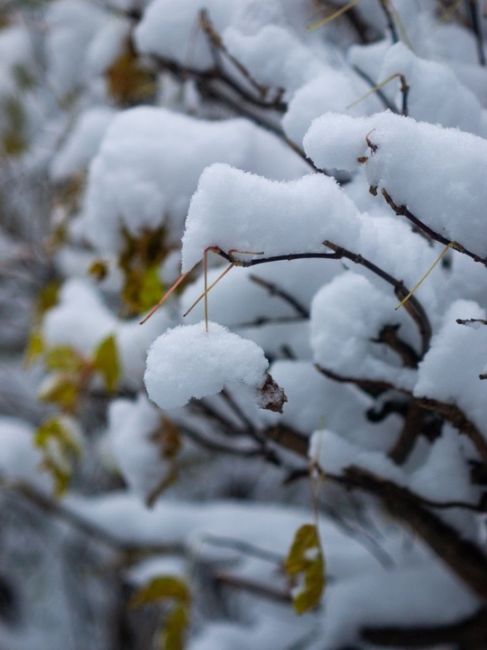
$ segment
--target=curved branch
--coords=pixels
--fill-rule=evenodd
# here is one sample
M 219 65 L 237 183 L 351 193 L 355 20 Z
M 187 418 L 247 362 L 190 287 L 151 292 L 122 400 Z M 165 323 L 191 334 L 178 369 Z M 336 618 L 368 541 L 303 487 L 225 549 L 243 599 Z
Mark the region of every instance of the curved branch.
M 388 205 L 392 208 L 396 215 L 405 217 L 431 239 L 440 243 L 446 246 L 449 245 L 455 250 L 469 257 L 475 261 L 487 266 L 487 258 L 483 258 L 470 250 L 458 242 L 452 242 L 442 235 L 427 225 L 416 216 L 404 205 L 400 205 L 396 203 L 386 189 L 382 188 L 381 192 Z

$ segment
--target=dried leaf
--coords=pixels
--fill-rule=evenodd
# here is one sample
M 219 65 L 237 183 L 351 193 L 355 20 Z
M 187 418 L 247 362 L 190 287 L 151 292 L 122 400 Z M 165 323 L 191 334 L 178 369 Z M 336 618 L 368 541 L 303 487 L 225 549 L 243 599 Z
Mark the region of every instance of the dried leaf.
M 269 410 L 275 412 L 282 413 L 284 404 L 288 401 L 285 392 L 275 381 L 270 374 L 267 373 L 263 386 L 260 389 L 258 399 L 259 406 L 263 409 Z
M 105 279 L 108 273 L 108 268 L 106 263 L 102 259 L 97 259 L 90 265 L 88 269 L 88 273 L 92 276 L 98 281 L 101 281 Z
M 121 54 L 112 64 L 106 73 L 106 77 L 109 93 L 116 102 L 122 105 L 130 105 L 150 100 L 153 97 L 156 90 L 156 76 L 153 71 L 149 69 L 141 63 L 139 58 L 129 42 Z

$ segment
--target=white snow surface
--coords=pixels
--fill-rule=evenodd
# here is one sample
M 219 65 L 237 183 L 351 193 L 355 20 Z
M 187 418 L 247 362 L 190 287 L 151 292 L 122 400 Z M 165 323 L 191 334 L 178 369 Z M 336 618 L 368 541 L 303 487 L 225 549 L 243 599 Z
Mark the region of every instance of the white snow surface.
M 256 389 L 262 387 L 269 364 L 261 348 L 251 341 L 242 338 L 217 323 L 210 322 L 208 332 L 205 331 L 204 323 L 177 327 L 169 330 L 154 341 L 149 350 L 144 381 L 150 399 L 162 409 L 169 409 L 183 406 L 192 398 L 199 398 L 217 394 L 227 385 L 242 383 Z
M 165 477 L 166 465 L 165 461 L 151 436 L 161 424 L 161 412 L 151 404 L 145 395 L 140 394 L 135 401 L 127 399 L 118 399 L 111 402 L 108 414 L 108 434 L 111 450 L 118 468 L 129 486 L 140 498 L 144 499 L 156 489 Z
M 339 276 L 320 290 L 313 299 L 311 315 L 311 343 L 316 363 L 342 376 L 388 382 L 399 387 L 412 390 L 416 377 L 414 370 L 404 367 L 396 354 L 386 346 L 374 342 L 385 325 L 400 325 L 399 336 L 410 329 L 411 325 L 404 310 L 395 310 L 398 301 L 392 292 L 387 293 L 378 289 L 363 276 L 352 272 L 348 272 Z
M 379 196 L 382 189 L 386 190 L 398 206 L 405 205 L 417 218 L 449 240 L 464 245 L 482 257 L 487 257 L 487 230 L 485 226 L 485 206 L 487 202 L 487 184 L 483 183 L 484 172 L 487 167 L 487 140 L 456 129 L 446 128 L 385 112 L 369 117 L 355 118 L 340 114 L 326 114 L 314 121 L 304 139 L 305 150 L 318 166 L 351 170 L 358 166 L 357 157 L 368 156 L 365 167 L 369 184 L 378 188 Z M 367 136 L 375 150 L 367 145 Z
M 173 238 L 181 236 L 183 220 L 199 177 L 204 168 L 218 160 L 281 180 L 287 180 L 302 176 L 310 169 L 296 154 L 272 135 L 243 119 L 207 121 L 176 113 L 162 108 L 139 107 L 123 111 L 110 124 L 97 155 L 91 164 L 83 214 L 83 221 L 86 236 L 97 249 L 104 252 L 117 252 L 122 242 L 122 227 L 135 236 L 147 229 L 154 229 L 164 224 L 174 226 Z
M 473 301 L 458 300 L 453 303 L 444 315 L 443 322 L 439 330 L 433 337 L 430 348 L 419 367 L 417 381 L 414 387 L 414 394 L 419 397 L 426 397 L 458 405 L 468 416 L 487 437 L 487 387 L 485 381 L 479 380 L 479 375 L 483 370 L 487 356 L 487 326 L 481 326 L 474 328 L 458 324 L 455 319 L 486 318 L 486 311 Z
M 148 347 L 157 336 L 172 324 L 171 318 L 164 308 L 158 310 L 150 320 L 142 326 L 139 323 L 139 318 L 124 320 L 118 319 L 103 302 L 95 287 L 86 280 L 74 278 L 64 284 L 60 293 L 58 304 L 48 311 L 43 321 L 42 331 L 46 344 L 51 347 L 62 345 L 70 346 L 85 358 L 90 358 L 101 340 L 114 334 L 121 363 L 123 383 L 131 387 L 140 387 L 145 367 L 145 360 Z
M 322 241 L 329 239 L 337 243 L 355 241 L 358 231 L 358 213 L 356 207 L 333 179 L 317 174 L 309 175 L 297 180 L 288 182 L 277 182 L 221 164 L 215 164 L 205 170 L 200 179 L 197 190 L 191 201 L 183 237 L 182 260 L 183 272 L 191 269 L 203 256 L 205 249 L 211 246 L 217 246 L 227 252 L 233 250 L 245 252 L 244 259 L 250 259 L 260 253 L 265 256 L 285 255 L 296 253 L 327 252 Z
M 0 420 L 0 482 L 26 484 L 39 489 L 47 491 L 52 488 L 52 482 L 47 473 L 41 470 L 42 454 L 34 445 L 34 430 L 31 425 L 17 418 L 2 416 Z
M 91 108 L 82 113 L 77 120 L 67 139 L 56 153 L 51 165 L 51 177 L 56 181 L 63 180 L 74 174 L 84 171 L 97 152 L 101 141 L 109 124 L 115 115 L 115 111 L 107 107 L 99 107 Z

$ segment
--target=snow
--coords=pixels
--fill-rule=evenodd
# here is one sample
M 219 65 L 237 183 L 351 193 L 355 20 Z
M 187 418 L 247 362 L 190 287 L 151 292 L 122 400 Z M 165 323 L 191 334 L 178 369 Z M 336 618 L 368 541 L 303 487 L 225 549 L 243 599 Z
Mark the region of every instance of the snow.
M 275 137 L 243 119 L 216 121 L 206 121 L 175 113 L 162 108 L 140 107 L 121 112 L 114 118 L 103 140 L 99 151 L 91 165 L 83 213 L 83 220 L 86 236 L 97 249 L 104 252 L 117 252 L 122 242 L 121 229 L 125 228 L 134 236 L 146 229 L 154 229 L 164 224 L 173 225 L 175 238 L 182 233 L 182 225 L 190 199 L 202 170 L 215 161 L 222 161 L 281 180 L 299 177 L 309 170 L 298 156 Z
M 230 22 L 239 8 L 240 1 L 216 0 L 155 0 L 147 8 L 140 23 L 136 27 L 134 34 L 137 47 L 140 52 L 146 54 L 151 54 L 177 61 L 182 64 L 191 66 L 199 70 L 204 70 L 212 67 L 213 61 L 209 47 L 205 37 L 199 29 L 198 18 L 199 12 L 203 9 L 207 10 L 215 27 L 220 33 Z
M 95 5 L 87 3 L 81 0 L 61 0 L 50 4 L 48 8 L 46 19 L 48 31 L 46 42 L 46 52 L 49 75 L 49 83 L 57 94 L 61 96 L 66 96 L 75 89 L 79 83 L 85 81 L 84 55 L 88 48 L 90 43 L 104 23 L 105 15 L 103 11 Z
M 406 205 L 410 211 L 427 225 L 451 241 L 460 243 L 484 258 L 487 254 L 487 233 L 484 210 L 487 199 L 487 185 L 482 181 L 487 164 L 487 142 L 482 138 L 454 129 L 448 129 L 385 112 L 374 116 L 355 118 L 338 114 L 327 114 L 314 121 L 304 139 L 305 152 L 321 167 L 353 170 L 358 166 L 357 157 L 369 156 L 365 166 L 369 184 L 378 188 L 379 195 L 383 187 L 397 205 Z M 366 137 L 377 147 L 376 152 L 367 146 Z
M 41 471 L 42 455 L 34 445 L 34 430 L 31 425 L 19 419 L 12 417 L 0 416 L 0 482 L 13 483 L 23 483 L 42 490 L 51 491 L 52 483 L 47 473 Z
M 336 585 L 330 585 L 327 597 L 326 614 L 322 623 L 321 646 L 327 648 L 342 647 L 353 642 L 356 637 L 356 630 L 365 627 L 385 627 L 431 626 L 444 624 L 467 617 L 476 611 L 477 602 L 474 596 L 446 569 L 430 561 L 423 564 L 401 567 L 389 572 L 379 570 L 375 575 L 362 576 L 353 581 L 343 581 Z M 411 595 L 405 599 L 406 594 Z
M 323 69 L 323 63 L 289 31 L 279 26 L 273 25 L 267 25 L 254 34 L 244 34 L 235 29 L 228 29 L 225 33 L 225 43 L 233 54 L 251 73 L 258 82 L 275 89 L 282 88 L 289 92 L 295 91 L 302 85 L 317 76 Z
M 43 321 L 42 330 L 45 343 L 51 347 L 63 345 L 69 346 L 87 359 L 91 358 L 98 344 L 112 333 L 115 337 L 122 368 L 123 383 L 127 386 L 140 387 L 145 367 L 145 358 L 148 347 L 157 336 L 172 324 L 172 319 L 166 310 L 160 309 L 142 328 L 139 324 L 139 318 L 124 321 L 116 318 L 106 305 L 102 301 L 94 286 L 84 279 L 71 279 L 64 284 L 61 290 L 58 304 L 48 311 Z
M 369 86 L 357 75 L 351 71 L 337 70 L 331 67 L 323 69 L 320 74 L 300 87 L 293 95 L 288 105 L 287 111 L 282 120 L 283 128 L 290 139 L 297 143 L 301 144 L 305 135 L 313 120 L 323 114 L 329 112 L 345 112 L 352 115 L 367 115 L 381 110 L 382 104 L 375 94 L 370 95 L 362 100 L 355 106 L 347 110 L 348 106 L 354 103 L 370 90 Z
M 389 382 L 395 386 L 412 390 L 415 379 L 415 372 L 403 366 L 398 355 L 386 346 L 374 342 L 385 325 L 400 325 L 399 336 L 410 327 L 407 314 L 402 310 L 396 311 L 397 299 L 392 292 L 388 294 L 372 285 L 364 276 L 349 272 L 339 276 L 320 290 L 313 299 L 311 315 L 311 343 L 316 363 L 343 376 Z
M 118 399 L 111 402 L 108 413 L 108 435 L 113 456 L 117 466 L 128 485 L 140 498 L 145 499 L 158 487 L 165 476 L 167 470 L 166 463 L 157 447 L 157 442 L 150 437 L 161 427 L 161 414 L 142 393 L 135 401 L 124 399 Z
M 445 425 L 441 435 L 432 445 L 423 465 L 410 476 L 409 483 L 410 488 L 417 494 L 434 501 L 462 501 L 468 503 L 476 503 L 477 491 L 470 483 L 469 469 L 462 447 L 458 432 L 449 425 Z
M 414 395 L 418 397 L 426 397 L 454 404 L 460 407 L 485 435 L 487 435 L 486 419 L 487 415 L 487 384 L 479 379 L 487 358 L 487 326 L 475 329 L 457 324 L 456 318 L 478 318 L 485 319 L 487 311 L 472 301 L 458 300 L 453 303 L 444 315 L 443 322 L 439 330 L 433 337 L 430 348 L 419 367 L 417 381 L 414 387 Z
M 57 305 L 48 311 L 43 321 L 43 336 L 47 345 L 52 347 L 64 345 L 72 347 L 85 357 L 89 357 L 99 342 L 114 332 L 116 320 L 108 308 L 104 306 L 94 288 L 87 282 L 83 280 L 72 280 L 64 284 L 61 289 Z
M 262 388 L 268 364 L 263 352 L 255 343 L 244 339 L 215 323 L 210 323 L 207 333 L 202 322 L 196 325 L 180 326 L 169 330 L 154 341 L 149 350 L 144 380 L 150 399 L 163 409 L 168 409 L 183 406 L 192 398 L 200 398 L 219 393 L 227 384 L 242 383 L 256 389 Z
M 376 451 L 364 450 L 329 429 L 325 429 L 312 433 L 309 448 L 309 458 L 323 470 L 326 478 L 326 474 L 341 475 L 349 467 L 356 466 L 371 472 L 384 479 L 393 481 L 400 485 L 405 483 L 405 476 L 401 468 L 396 465 L 381 452 Z
M 115 111 L 107 107 L 99 107 L 91 108 L 82 113 L 77 120 L 67 139 L 59 149 L 51 164 L 51 177 L 56 181 L 60 181 L 85 170 L 91 160 L 97 152 L 101 141 L 111 121 L 115 115 Z
M 324 253 L 323 240 L 329 239 L 339 243 L 344 241 L 353 242 L 357 228 L 357 211 L 354 205 L 331 178 L 316 174 L 288 182 L 277 182 L 221 164 L 215 164 L 205 170 L 201 176 L 197 190 L 191 201 L 182 242 L 182 272 L 192 268 L 202 257 L 207 247 L 217 246 L 226 251 L 248 251 L 244 259 L 259 257 L 256 252 L 266 256 L 313 252 Z
M 366 449 L 388 451 L 392 441 L 401 424 L 400 419 L 395 416 L 389 417 L 385 423 L 369 423 L 365 417 L 366 411 L 373 406 L 373 401 L 353 386 L 342 385 L 326 377 L 309 361 L 278 360 L 271 365 L 270 372 L 274 379 L 284 390 L 288 399 L 283 408 L 282 416 L 265 415 L 269 419 L 277 420 L 307 435 L 326 426 L 346 439 Z
M 113 17 L 98 31 L 92 40 L 86 53 L 86 62 L 85 67 L 87 76 L 97 76 L 103 74 L 121 53 L 124 45 L 127 42 L 130 35 L 130 20 L 120 17 Z
M 209 304 L 210 314 L 213 320 L 228 327 L 241 327 L 246 324 L 259 323 L 268 318 L 272 327 L 278 319 L 303 319 L 303 315 L 281 297 L 271 292 L 273 287 L 284 292 L 298 303 L 303 310 L 308 310 L 313 296 L 322 285 L 333 278 L 340 270 L 335 263 L 319 260 L 304 260 L 284 261 L 261 265 L 251 268 L 235 267 L 209 293 Z M 204 290 L 204 280 L 201 275 L 197 280 L 187 286 L 181 296 L 180 310 L 183 315 Z M 203 313 L 203 301 L 184 319 L 191 324 L 200 320 Z M 222 271 L 221 266 L 208 270 L 208 283 L 210 286 Z M 270 288 L 258 284 L 259 280 L 268 284 Z
M 387 51 L 379 76 L 379 81 L 384 80 L 395 74 L 403 74 L 409 89 L 407 98 L 409 115 L 418 120 L 429 122 L 447 127 L 455 127 L 468 132 L 479 135 L 486 135 L 484 120 L 485 111 L 480 103 L 473 93 L 460 82 L 454 73 L 447 65 L 419 58 L 407 47 L 402 43 L 398 43 Z M 400 107 L 402 101 L 399 89 L 399 81 L 391 82 L 397 87 L 396 98 L 396 104 Z

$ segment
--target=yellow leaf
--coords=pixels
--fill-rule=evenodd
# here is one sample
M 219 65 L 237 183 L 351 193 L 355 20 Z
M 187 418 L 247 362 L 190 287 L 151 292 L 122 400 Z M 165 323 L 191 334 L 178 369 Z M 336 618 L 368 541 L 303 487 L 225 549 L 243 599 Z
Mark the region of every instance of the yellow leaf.
M 190 593 L 186 584 L 179 578 L 172 576 L 160 576 L 151 580 L 148 584 L 141 587 L 132 597 L 129 603 L 131 607 L 138 607 L 157 602 L 164 601 L 170 599 L 184 605 L 188 605 L 190 601 Z
M 81 449 L 66 426 L 57 418 L 50 418 L 43 423 L 37 430 L 34 437 L 34 444 L 42 451 L 43 455 L 42 468 L 49 472 L 53 479 L 55 496 L 59 497 L 64 494 L 69 484 L 72 475 L 71 466 L 71 458 L 80 454 Z
M 75 410 L 78 401 L 79 393 L 79 388 L 76 382 L 64 375 L 57 375 L 53 380 L 48 387 L 39 393 L 39 398 L 43 401 L 56 404 L 63 410 L 67 412 L 71 412 Z
M 120 366 L 116 342 L 114 335 L 110 335 L 102 341 L 96 348 L 94 358 L 94 365 L 101 375 L 105 383 L 107 390 L 113 391 L 116 387 L 120 377 Z
M 42 316 L 48 310 L 55 306 L 58 302 L 60 283 L 56 281 L 50 281 L 40 291 L 37 298 L 36 308 L 37 316 Z
M 301 587 L 293 596 L 293 605 L 296 613 L 301 614 L 314 608 L 319 604 L 325 587 L 325 562 L 317 526 L 310 524 L 306 524 L 298 528 L 284 565 L 287 574 L 292 577 L 301 577 L 303 583 Z
M 24 356 L 26 365 L 29 365 L 41 357 L 44 351 L 44 342 L 42 336 L 40 332 L 36 330 L 31 332 L 28 340 Z
M 68 429 L 62 423 L 58 418 L 50 418 L 43 423 L 37 430 L 35 434 L 34 441 L 36 446 L 42 449 L 46 449 L 50 441 L 54 440 L 63 452 L 78 455 L 81 451 L 78 444 Z
M 71 477 L 71 472 L 59 464 L 52 458 L 45 458 L 42 463 L 41 467 L 50 473 L 54 482 L 54 496 L 59 498 L 63 496 L 68 488 Z
M 78 353 L 72 348 L 66 345 L 62 345 L 49 348 L 44 355 L 44 361 L 46 368 L 50 370 L 71 373 L 77 373 L 84 367 L 84 361 Z
M 162 631 L 161 640 L 161 650 L 183 650 L 186 630 L 189 622 L 189 618 L 187 608 L 183 605 L 179 605 L 172 610 L 166 619 L 164 627 Z

